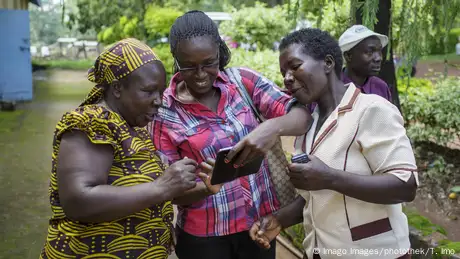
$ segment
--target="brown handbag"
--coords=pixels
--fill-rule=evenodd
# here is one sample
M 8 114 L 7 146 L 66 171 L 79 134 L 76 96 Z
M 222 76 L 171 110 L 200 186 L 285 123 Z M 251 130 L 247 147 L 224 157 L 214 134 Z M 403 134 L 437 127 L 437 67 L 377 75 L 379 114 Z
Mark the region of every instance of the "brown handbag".
M 289 177 L 287 174 L 288 170 L 288 162 L 283 149 L 282 146 L 281 138 L 278 137 L 275 145 L 268 152 L 266 156 L 269 168 L 269 171 L 274 188 L 281 207 L 283 207 L 293 202 L 298 194 Z M 231 82 L 235 84 L 239 93 L 248 106 L 249 106 L 254 113 L 257 120 L 262 123 L 266 120 L 255 107 L 249 94 L 242 80 L 238 69 L 234 68 L 228 68 L 224 70 Z

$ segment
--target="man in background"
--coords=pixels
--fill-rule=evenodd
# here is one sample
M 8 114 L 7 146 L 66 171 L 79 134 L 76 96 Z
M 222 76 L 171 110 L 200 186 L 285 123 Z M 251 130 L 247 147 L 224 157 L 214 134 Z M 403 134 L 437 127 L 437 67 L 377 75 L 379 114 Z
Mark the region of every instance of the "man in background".
M 353 25 L 342 34 L 339 39 L 339 45 L 343 53 L 346 64 L 342 74 L 342 80 L 346 83 L 352 82 L 366 94 L 376 94 L 381 96 L 391 102 L 392 100 L 390 89 L 386 82 L 376 76 L 380 73 L 382 58 L 382 50 L 388 43 L 388 37 L 374 32 L 362 25 Z

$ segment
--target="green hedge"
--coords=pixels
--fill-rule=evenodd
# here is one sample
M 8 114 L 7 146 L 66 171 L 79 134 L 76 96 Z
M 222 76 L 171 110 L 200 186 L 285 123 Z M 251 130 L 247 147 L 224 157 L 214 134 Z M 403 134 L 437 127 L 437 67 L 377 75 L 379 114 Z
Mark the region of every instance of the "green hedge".
M 420 78 L 410 78 L 410 81 L 406 78 L 402 78 L 398 79 L 397 84 L 398 92 L 400 96 L 400 98 L 414 98 L 414 97 L 426 94 L 433 94 L 434 92 L 434 86 L 431 80 Z
M 131 18 L 125 16 L 120 17 L 118 22 L 109 27 L 102 30 L 97 34 L 98 41 L 109 45 L 122 39 L 127 38 L 134 37 L 132 38 L 142 39 L 144 36 L 143 30 L 141 28 L 141 21 L 137 17 Z
M 397 86 L 401 88 L 401 92 L 400 100 L 408 134 L 413 141 L 433 141 L 440 145 L 444 145 L 460 137 L 460 100 L 460 78 L 452 77 L 445 79 L 440 79 L 432 86 L 426 81 L 410 79 L 411 82 L 406 95 L 407 84 L 402 83 Z
M 152 40 L 158 39 L 164 37 L 168 37 L 170 29 L 176 19 L 183 14 L 182 12 L 173 8 L 164 8 L 153 5 L 150 5 L 147 10 L 144 17 L 144 25 L 146 29 L 147 33 L 147 39 Z
M 288 15 L 285 8 L 281 6 L 269 7 L 264 3 L 256 2 L 254 7 L 244 7 L 238 10 L 234 9 L 230 10 L 232 18 L 232 20 L 222 22 L 219 27 L 220 32 L 224 35 L 229 36 L 234 40 L 238 42 L 243 42 L 251 44 L 256 44 L 258 50 L 269 49 L 273 49 L 273 43 L 280 40 L 283 36 L 285 36 L 292 28 L 287 17 Z
M 43 67 L 47 69 L 59 69 L 80 70 L 88 70 L 94 64 L 94 60 L 87 59 L 86 61 L 85 59 L 79 60 L 67 60 L 63 59 L 51 60 L 47 60 L 33 59 L 32 61 L 32 65 L 34 66 Z
M 174 62 L 171 52 L 170 54 L 170 49 L 169 44 L 159 44 L 152 48 L 155 53 L 160 59 L 165 67 L 167 74 L 168 80 L 170 79 L 173 73 L 173 66 Z
M 279 67 L 279 56 L 278 52 L 267 50 L 254 52 L 250 51 L 246 51 L 242 49 L 233 49 L 232 52 L 232 58 L 229 66 L 237 66 L 247 67 L 260 73 L 264 76 L 273 81 L 280 87 L 284 87 L 283 78 L 280 72 Z

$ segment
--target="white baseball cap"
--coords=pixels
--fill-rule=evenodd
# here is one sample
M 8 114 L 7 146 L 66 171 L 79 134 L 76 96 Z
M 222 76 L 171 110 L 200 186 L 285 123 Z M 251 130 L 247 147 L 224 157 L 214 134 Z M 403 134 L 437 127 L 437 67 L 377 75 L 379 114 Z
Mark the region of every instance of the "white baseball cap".
M 380 40 L 383 48 L 384 47 L 388 44 L 388 37 L 384 35 L 376 33 L 372 31 L 366 27 L 362 25 L 354 25 L 348 29 L 340 36 L 339 41 L 339 45 L 343 53 L 351 49 L 365 39 L 372 36 L 377 36 Z

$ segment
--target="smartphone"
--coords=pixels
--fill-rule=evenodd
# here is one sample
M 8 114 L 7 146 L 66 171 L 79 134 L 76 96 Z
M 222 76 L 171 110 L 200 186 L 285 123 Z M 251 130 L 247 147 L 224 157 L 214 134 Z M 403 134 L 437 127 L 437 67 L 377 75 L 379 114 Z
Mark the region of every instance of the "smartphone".
M 264 159 L 263 155 L 259 156 L 242 166 L 243 167 L 234 168 L 232 161 L 229 163 L 225 163 L 225 159 L 227 155 L 233 147 L 228 147 L 219 150 L 216 160 L 211 181 L 211 185 L 226 183 L 234 180 L 240 177 L 249 175 L 257 173 L 262 165 Z
M 307 163 L 311 160 L 309 159 L 307 154 L 303 153 L 304 154 L 299 154 L 292 157 L 291 162 L 294 163 Z

